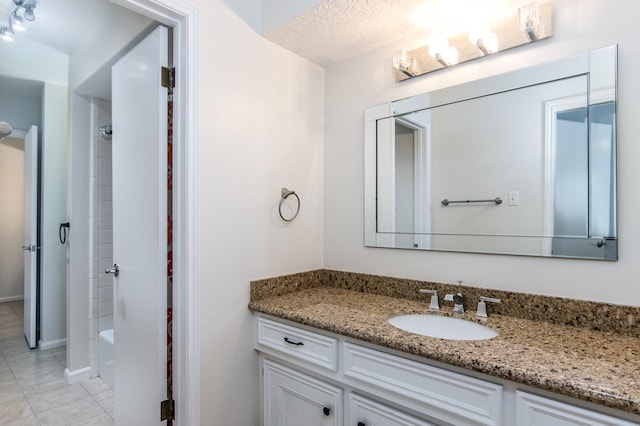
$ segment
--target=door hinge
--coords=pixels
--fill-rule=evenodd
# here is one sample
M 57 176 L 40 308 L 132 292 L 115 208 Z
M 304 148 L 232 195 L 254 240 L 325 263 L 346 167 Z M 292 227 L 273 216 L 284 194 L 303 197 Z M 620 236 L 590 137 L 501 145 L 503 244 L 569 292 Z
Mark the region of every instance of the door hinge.
M 161 402 L 161 421 L 168 420 L 173 420 L 175 419 L 174 415 L 175 415 L 174 409 L 175 411 L 175 404 L 174 400 L 165 400 Z
M 162 87 L 170 88 L 174 88 L 175 86 L 175 68 L 173 67 L 162 67 L 161 70 L 161 83 Z

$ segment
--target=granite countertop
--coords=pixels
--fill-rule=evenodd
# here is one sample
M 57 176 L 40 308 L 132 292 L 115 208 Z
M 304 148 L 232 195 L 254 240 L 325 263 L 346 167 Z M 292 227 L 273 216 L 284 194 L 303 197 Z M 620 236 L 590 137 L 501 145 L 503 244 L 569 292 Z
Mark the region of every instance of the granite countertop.
M 318 287 L 252 301 L 248 307 L 252 310 L 385 347 L 558 393 L 640 415 L 640 338 L 632 336 L 493 314 L 486 320 L 477 319 L 474 312 L 465 312 L 466 319 L 482 322 L 499 331 L 500 335 L 490 340 L 476 341 L 464 341 L 446 340 L 417 335 L 393 327 L 386 322 L 392 316 L 409 313 L 428 313 L 428 303 L 330 287 Z M 451 308 L 443 307 L 439 315 L 453 315 Z

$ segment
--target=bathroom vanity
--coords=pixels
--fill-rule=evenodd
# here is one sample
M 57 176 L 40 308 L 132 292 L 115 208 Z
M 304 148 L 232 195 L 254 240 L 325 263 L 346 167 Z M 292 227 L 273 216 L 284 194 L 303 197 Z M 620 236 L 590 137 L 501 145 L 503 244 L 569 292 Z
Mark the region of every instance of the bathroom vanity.
M 284 424 L 374 426 L 389 425 L 514 425 L 521 426 L 617 425 L 625 426 L 640 424 L 640 359 L 640 340 L 636 337 L 501 315 L 491 315 L 482 322 L 500 333 L 494 339 L 460 341 L 422 336 L 397 329 L 386 321 L 392 316 L 407 313 L 428 313 L 428 303 L 423 300 L 412 300 L 338 288 L 320 286 L 253 300 L 250 304 L 255 319 L 255 346 L 259 354 L 262 378 L 262 421 L 265 426 Z M 444 307 L 435 315 L 453 315 L 450 307 Z M 463 315 L 466 320 L 477 321 L 474 310 Z

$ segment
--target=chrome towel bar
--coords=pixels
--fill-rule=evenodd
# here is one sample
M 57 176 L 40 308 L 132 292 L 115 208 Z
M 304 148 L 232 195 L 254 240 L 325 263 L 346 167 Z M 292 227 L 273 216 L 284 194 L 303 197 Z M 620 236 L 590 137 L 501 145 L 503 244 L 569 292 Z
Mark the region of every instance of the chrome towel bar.
M 442 205 L 447 206 L 450 204 L 457 203 L 494 203 L 499 206 L 502 202 L 502 200 L 499 196 L 494 199 L 474 200 L 459 200 L 451 201 L 453 200 L 443 199 L 441 202 Z

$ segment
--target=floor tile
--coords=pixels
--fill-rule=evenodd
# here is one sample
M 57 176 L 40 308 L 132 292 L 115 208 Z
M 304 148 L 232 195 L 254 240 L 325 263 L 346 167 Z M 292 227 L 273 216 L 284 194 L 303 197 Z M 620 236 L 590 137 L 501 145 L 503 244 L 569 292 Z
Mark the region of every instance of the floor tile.
M 114 395 L 113 390 L 109 390 L 95 395 L 96 402 L 97 401 L 111 417 L 114 417 Z
M 74 384 L 70 385 L 63 383 L 61 384 L 54 384 L 35 387 L 24 391 L 24 394 L 36 415 L 53 408 L 74 402 L 79 402 L 84 399 L 93 400 L 87 391 L 79 384 Z
M 28 348 L 23 332 L 23 301 L 0 303 L 0 426 L 78 425 L 87 426 L 110 426 L 114 425 L 113 414 L 113 391 L 99 378 L 84 381 L 80 384 L 67 385 L 64 375 L 64 367 L 66 363 L 66 347 L 43 351 Z
M 17 384 L 0 387 L 0 418 L 4 425 L 4 422 L 22 420 L 26 418 L 33 417 L 34 413 L 28 401 Z
M 36 386 L 65 383 L 64 370 L 56 357 L 48 353 L 44 353 L 36 357 L 22 358 L 12 361 L 7 361 L 18 383 L 24 390 Z
M 41 425 L 86 425 L 90 419 L 106 415 L 103 409 L 93 398 L 89 397 L 76 401 L 72 401 L 68 403 L 56 406 L 42 413 L 35 413 Z
M 80 382 L 80 384 L 86 389 L 88 393 L 95 396 L 100 393 L 107 391 L 111 389 L 107 383 L 99 377 L 98 377 Z

